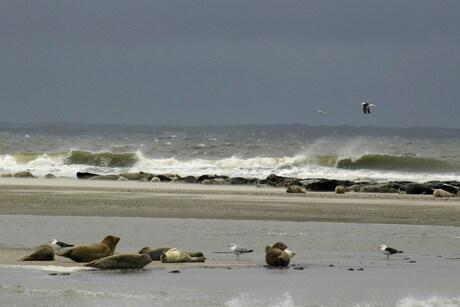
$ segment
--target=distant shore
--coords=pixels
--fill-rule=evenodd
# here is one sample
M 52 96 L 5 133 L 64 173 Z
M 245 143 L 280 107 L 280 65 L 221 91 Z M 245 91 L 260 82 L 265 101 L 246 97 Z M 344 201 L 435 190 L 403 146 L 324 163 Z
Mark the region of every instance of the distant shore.
M 336 194 L 332 192 L 309 192 L 298 194 L 287 194 L 285 188 L 261 187 L 242 185 L 213 185 L 174 183 L 159 183 L 128 181 L 100 181 L 69 179 L 44 179 L 0 178 L 0 212 L 4 215 L 48 215 L 141 217 L 263 220 L 363 223 L 460 226 L 460 198 L 435 198 L 431 195 L 412 195 L 392 193 L 362 193 L 348 192 L 344 194 Z

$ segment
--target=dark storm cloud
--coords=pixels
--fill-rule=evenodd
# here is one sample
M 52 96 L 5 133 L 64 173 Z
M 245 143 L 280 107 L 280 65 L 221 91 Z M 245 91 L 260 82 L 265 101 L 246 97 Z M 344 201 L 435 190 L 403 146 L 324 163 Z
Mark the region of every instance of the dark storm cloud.
M 460 76 L 459 1 L 208 1 L 3 1 L 0 5 L 1 62 L 2 76 L 0 97 L 3 111 L 0 116 L 0 121 L 56 121 L 141 123 L 148 124 L 250 124 L 285 123 L 411 126 L 424 125 L 459 127 L 460 91 L 457 84 Z M 366 98 L 377 104 L 374 116 L 364 119 L 359 112 L 359 104 Z M 328 110 L 328 116 L 318 117 L 317 108 Z M 439 104 L 446 105 L 449 112 L 439 112 Z

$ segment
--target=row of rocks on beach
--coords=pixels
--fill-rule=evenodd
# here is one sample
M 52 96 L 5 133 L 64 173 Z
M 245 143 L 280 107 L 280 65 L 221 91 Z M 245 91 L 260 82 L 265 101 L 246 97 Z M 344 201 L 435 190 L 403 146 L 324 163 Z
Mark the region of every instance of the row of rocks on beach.
M 83 180 L 107 180 L 153 182 L 169 182 L 182 183 L 224 185 L 252 185 L 260 187 L 267 186 L 285 188 L 287 193 L 324 192 L 333 192 L 340 194 L 350 192 L 373 193 L 423 194 L 438 197 L 460 197 L 460 182 L 455 180 L 449 181 L 431 181 L 420 183 L 405 181 L 376 182 L 366 181 L 357 182 L 348 180 L 326 179 L 322 178 L 308 179 L 303 179 L 279 176 L 275 174 L 271 174 L 264 179 L 237 177 L 233 177 L 218 175 L 182 176 L 175 174 L 154 174 L 140 171 L 140 172 L 104 175 L 86 172 L 77 172 L 76 177 Z M 1 177 L 10 177 L 35 178 L 35 176 L 29 172 L 21 172 L 13 174 L 2 174 Z M 47 174 L 44 178 L 57 178 L 52 174 Z

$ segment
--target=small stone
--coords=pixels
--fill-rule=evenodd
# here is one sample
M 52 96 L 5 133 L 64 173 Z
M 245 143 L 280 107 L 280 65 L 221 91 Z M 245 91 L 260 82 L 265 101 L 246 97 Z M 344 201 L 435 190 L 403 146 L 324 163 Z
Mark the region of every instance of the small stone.
M 173 271 L 169 271 L 169 273 L 182 273 L 178 270 L 171 270 Z

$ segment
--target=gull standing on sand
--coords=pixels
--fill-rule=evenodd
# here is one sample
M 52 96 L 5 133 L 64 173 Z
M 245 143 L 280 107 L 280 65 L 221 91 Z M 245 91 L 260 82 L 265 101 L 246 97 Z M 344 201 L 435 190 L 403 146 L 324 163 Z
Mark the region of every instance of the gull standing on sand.
M 252 250 L 250 250 L 244 247 L 240 247 L 234 244 L 227 245 L 229 246 L 233 253 L 237 255 L 237 262 L 239 259 L 239 255 L 241 254 L 250 253 L 254 251 Z
M 375 105 L 365 102 L 361 104 L 364 114 L 370 114 L 371 112 L 371 107 L 375 107 Z
M 393 254 L 402 253 L 404 252 L 396 249 L 389 247 L 386 245 L 382 245 L 380 246 L 379 247 L 381 252 L 387 256 L 387 260 L 389 260 L 389 256 Z
M 58 241 L 55 239 L 54 239 L 50 241 L 51 245 L 52 245 L 53 249 L 57 249 L 58 251 L 63 248 L 72 247 L 75 245 L 68 244 L 60 241 Z

